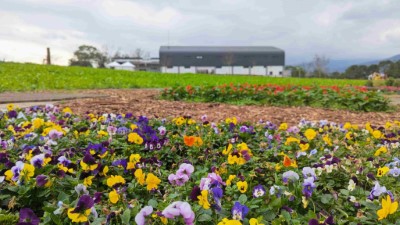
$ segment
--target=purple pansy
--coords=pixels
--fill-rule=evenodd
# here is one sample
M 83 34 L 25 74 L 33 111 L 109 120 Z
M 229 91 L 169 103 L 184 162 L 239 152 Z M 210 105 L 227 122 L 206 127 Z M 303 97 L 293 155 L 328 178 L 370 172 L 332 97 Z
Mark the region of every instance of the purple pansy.
M 249 208 L 245 205 L 240 204 L 239 202 L 235 202 L 234 206 L 233 206 L 231 211 L 232 213 L 232 218 L 235 220 L 243 220 L 248 213 L 249 212 Z
M 40 222 L 40 220 L 33 211 L 29 208 L 22 208 L 20 211 L 19 223 L 16 224 L 19 225 L 38 225 Z

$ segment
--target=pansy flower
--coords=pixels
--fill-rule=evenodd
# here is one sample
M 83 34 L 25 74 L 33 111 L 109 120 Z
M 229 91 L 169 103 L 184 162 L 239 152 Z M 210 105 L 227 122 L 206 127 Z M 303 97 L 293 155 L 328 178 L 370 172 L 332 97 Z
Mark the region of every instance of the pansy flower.
M 146 178 L 147 190 L 151 190 L 156 189 L 158 188 L 158 184 L 160 184 L 161 180 L 156 176 L 152 173 L 149 173 Z
M 39 225 L 40 221 L 40 220 L 32 210 L 33 209 L 27 208 L 22 208 L 19 213 L 19 223 L 16 224 L 19 225 Z
M 245 218 L 249 211 L 249 208 L 245 205 L 240 204 L 239 202 L 235 202 L 234 206 L 233 206 L 231 211 L 232 215 L 232 218 L 235 220 L 243 220 Z
M 80 165 L 84 171 L 92 171 L 96 169 L 97 169 L 98 165 L 94 158 L 90 153 L 86 153 L 84 157 L 80 162 Z
M 248 188 L 248 184 L 247 181 L 238 181 L 236 184 L 238 189 L 241 193 L 245 193 L 246 192 Z
M 265 187 L 264 189 L 263 185 L 260 184 L 256 186 L 253 189 L 253 197 L 257 198 L 260 197 L 264 196 L 266 192 Z
M 93 207 L 94 203 L 93 199 L 88 195 L 82 195 L 79 199 L 77 204 L 75 208 L 72 208 L 68 209 L 68 216 L 72 221 L 73 222 L 87 222 L 88 220 L 88 216 L 89 216 L 91 212 L 91 208 Z
M 202 190 L 201 193 L 201 195 L 197 196 L 198 200 L 199 200 L 199 204 L 205 209 L 209 209 L 210 208 L 210 204 L 208 200 L 208 190 Z
M 137 225 L 145 225 L 146 221 L 145 221 L 147 216 L 151 215 L 151 214 L 153 211 L 153 207 L 151 206 L 147 206 L 143 207 L 135 217 L 135 221 Z

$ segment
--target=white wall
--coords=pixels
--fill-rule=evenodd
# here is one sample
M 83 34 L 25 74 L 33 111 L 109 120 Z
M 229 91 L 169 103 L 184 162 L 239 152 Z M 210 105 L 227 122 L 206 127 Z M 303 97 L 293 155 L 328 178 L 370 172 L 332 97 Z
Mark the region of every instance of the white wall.
M 210 74 L 215 73 L 215 67 L 196 67 L 195 70 L 196 68 L 196 73 L 206 73 Z
M 164 66 L 161 67 L 161 72 L 164 73 L 178 73 L 178 67 L 175 66 L 171 68 L 168 68 Z
M 234 66 L 234 69 L 233 74 L 242 75 L 249 75 L 249 68 L 245 68 L 242 66 Z
M 186 68 L 182 66 L 179 68 L 179 72 L 183 74 L 184 73 L 196 73 L 195 67 L 192 67 Z
M 229 66 L 224 66 L 220 68 L 216 68 L 215 71 L 216 74 L 220 74 L 224 75 L 231 74 L 232 72 L 232 68 Z
M 283 66 L 267 66 L 267 76 L 282 76 L 283 72 Z
M 251 75 L 260 75 L 265 76 L 266 74 L 266 68 L 263 66 L 253 66 L 251 69 Z

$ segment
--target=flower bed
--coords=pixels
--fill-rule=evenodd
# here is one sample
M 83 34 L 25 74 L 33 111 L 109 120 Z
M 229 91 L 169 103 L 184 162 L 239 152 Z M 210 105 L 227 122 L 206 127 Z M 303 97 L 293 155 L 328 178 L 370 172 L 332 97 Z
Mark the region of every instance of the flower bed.
M 374 127 L 368 122 L 364 128 L 348 124 L 340 125 L 322 121 L 316 122 L 300 121 L 298 126 L 289 127 L 284 123 L 278 125 L 261 121 L 257 124 L 239 123 L 234 116 L 218 123 L 209 123 L 205 115 L 197 122 L 191 118 L 178 117 L 171 120 L 149 120 L 145 117 L 134 117 L 130 114 L 116 115 L 112 114 L 75 116 L 68 107 L 61 110 L 54 106 L 36 107 L 20 110 L 10 105 L 7 111 L 0 113 L 0 200 L 1 205 L 0 220 L 3 224 L 40 224 L 69 224 L 73 223 L 108 224 L 278 224 L 395 224 L 400 214 L 398 210 L 400 163 L 398 158 L 400 131 L 400 121 L 389 122 L 383 127 Z
M 389 101 L 382 96 L 379 92 L 372 91 L 368 91 L 366 87 L 356 87 L 348 86 L 344 87 L 332 86 L 303 86 L 281 85 L 267 84 L 269 85 L 252 85 L 248 84 L 236 85 L 229 85 L 192 87 L 191 85 L 185 87 L 179 86 L 163 90 L 161 98 L 172 100 L 191 100 L 207 102 L 225 102 L 243 104 L 261 104 L 279 106 L 310 106 L 328 108 L 347 109 L 357 111 L 385 111 L 389 109 Z

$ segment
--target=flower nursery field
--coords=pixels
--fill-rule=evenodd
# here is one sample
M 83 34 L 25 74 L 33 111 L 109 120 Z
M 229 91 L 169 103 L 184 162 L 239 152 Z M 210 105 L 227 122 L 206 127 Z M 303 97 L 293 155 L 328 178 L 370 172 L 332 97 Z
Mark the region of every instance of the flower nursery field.
M 102 114 L 88 112 L 79 116 L 70 108 L 50 105 L 20 109 L 10 104 L 0 115 L 0 176 L 0 224 L 75 224 L 88 222 L 92 224 L 244 224 L 398 224 L 399 176 L 400 121 L 392 120 L 381 126 L 376 126 L 374 121 L 360 125 L 349 123 L 338 124 L 323 120 L 315 122 L 301 120 L 295 125 L 267 121 L 251 122 L 239 121 L 233 114 L 223 120 L 213 122 L 205 115 L 200 117 L 148 118 L 130 113 Z
M 219 85 L 232 83 L 237 84 L 247 83 L 252 84 L 281 84 L 304 85 L 324 85 L 331 86 L 335 85 L 340 86 L 348 85 L 361 86 L 365 84 L 365 80 L 346 80 L 324 79 L 279 78 L 255 76 L 207 75 L 195 74 L 166 74 L 147 72 L 134 72 L 117 70 L 76 67 L 49 66 L 45 65 L 9 63 L 0 63 L 0 92 L 9 91 L 26 91 L 49 90 L 56 90 L 95 89 L 118 88 L 161 88 L 170 87 L 178 85 L 182 86 Z

